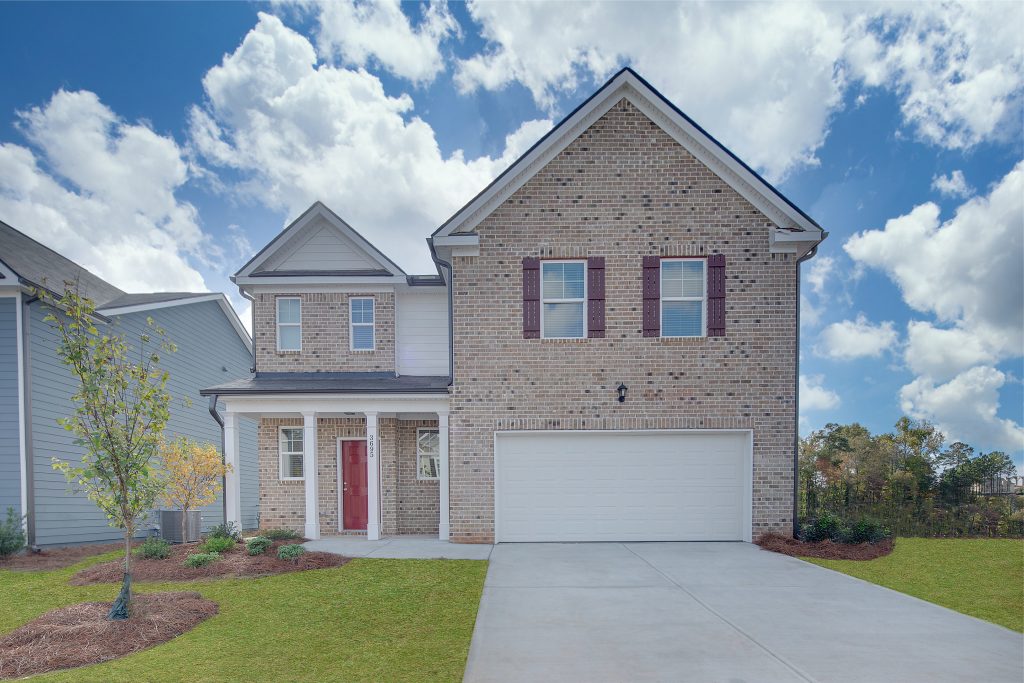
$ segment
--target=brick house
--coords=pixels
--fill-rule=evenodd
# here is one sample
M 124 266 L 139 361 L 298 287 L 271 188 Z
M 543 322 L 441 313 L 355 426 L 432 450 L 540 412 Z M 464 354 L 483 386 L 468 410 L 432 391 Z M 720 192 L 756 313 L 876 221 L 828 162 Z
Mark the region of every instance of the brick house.
M 818 225 L 628 68 L 611 79 L 427 239 L 438 274 L 409 276 L 324 205 L 316 203 L 240 270 L 233 279 L 253 304 L 256 374 L 203 391 L 222 405 L 228 458 L 238 462 L 237 419 L 259 419 L 260 524 L 292 527 L 311 538 L 348 531 L 378 536 L 425 532 L 458 542 L 634 540 L 750 540 L 767 531 L 790 532 L 793 526 L 798 364 L 799 268 L 826 235 Z M 229 516 L 236 500 L 237 476 L 228 485 Z

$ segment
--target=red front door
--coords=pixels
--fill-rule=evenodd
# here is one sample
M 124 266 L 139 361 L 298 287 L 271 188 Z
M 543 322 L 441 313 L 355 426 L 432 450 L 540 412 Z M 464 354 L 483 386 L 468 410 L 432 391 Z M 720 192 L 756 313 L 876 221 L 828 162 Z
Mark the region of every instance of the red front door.
M 343 527 L 347 530 L 363 530 L 367 529 L 368 511 L 367 458 L 366 441 L 344 440 L 342 444 L 343 498 Z

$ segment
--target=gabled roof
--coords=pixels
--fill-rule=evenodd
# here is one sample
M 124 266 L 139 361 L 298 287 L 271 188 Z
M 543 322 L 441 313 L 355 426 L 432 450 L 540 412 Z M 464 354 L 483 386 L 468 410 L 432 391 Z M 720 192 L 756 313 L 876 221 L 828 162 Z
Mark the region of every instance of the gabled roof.
M 793 235 L 785 241 L 818 242 L 826 235 L 818 224 L 745 163 L 697 124 L 631 69 L 627 67 L 617 73 L 589 98 L 567 116 L 482 191 L 433 233 L 432 238 L 471 234 L 480 222 L 619 101 L 624 97 L 773 221 L 779 230 L 802 235 Z
M 268 278 L 372 278 L 379 277 L 406 280 L 406 274 L 399 266 L 325 205 L 318 200 L 290 224 L 241 268 L 231 279 L 240 285 Z M 315 239 L 332 239 L 351 251 L 356 258 L 355 265 L 339 269 L 336 264 L 328 267 L 309 266 L 295 257 L 304 245 Z M 325 236 L 324 230 L 330 230 L 332 234 Z

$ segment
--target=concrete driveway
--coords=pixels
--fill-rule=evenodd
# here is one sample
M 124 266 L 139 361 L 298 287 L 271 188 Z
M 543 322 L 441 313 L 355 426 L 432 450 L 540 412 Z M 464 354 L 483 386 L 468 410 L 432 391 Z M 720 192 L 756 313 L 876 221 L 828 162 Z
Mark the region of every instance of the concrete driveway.
M 598 543 L 590 544 L 500 544 L 493 549 L 467 666 L 465 681 L 610 681 L 787 682 L 791 681 L 931 683 L 973 681 L 1020 683 L 1024 678 L 1024 639 L 1020 634 L 869 583 L 743 543 Z

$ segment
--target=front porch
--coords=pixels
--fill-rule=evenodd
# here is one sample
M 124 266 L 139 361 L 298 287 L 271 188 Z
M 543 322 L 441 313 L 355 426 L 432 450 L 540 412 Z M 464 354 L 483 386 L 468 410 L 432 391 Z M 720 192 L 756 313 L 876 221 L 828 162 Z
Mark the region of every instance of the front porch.
M 226 460 L 233 468 L 226 478 L 225 493 L 228 521 L 240 521 L 239 497 L 242 478 L 255 473 L 239 471 L 238 420 L 243 417 L 258 420 L 260 526 L 264 528 L 291 528 L 313 541 L 330 536 L 333 543 L 380 544 L 376 547 L 353 546 L 353 552 L 371 553 L 394 544 L 394 537 L 427 534 L 436 542 L 449 543 L 448 396 L 429 395 L 341 396 L 222 396 Z

